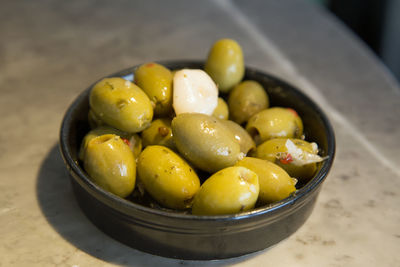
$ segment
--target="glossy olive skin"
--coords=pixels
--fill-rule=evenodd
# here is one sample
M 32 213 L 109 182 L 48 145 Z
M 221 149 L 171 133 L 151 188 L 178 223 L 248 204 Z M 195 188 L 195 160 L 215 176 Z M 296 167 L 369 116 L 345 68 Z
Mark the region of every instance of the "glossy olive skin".
M 270 161 L 276 164 L 281 167 L 291 176 L 303 181 L 307 181 L 313 177 L 317 170 L 317 163 L 311 163 L 300 166 L 295 165 L 291 162 L 286 162 L 284 158 L 288 150 L 285 145 L 287 140 L 286 138 L 275 138 L 267 141 L 258 146 L 252 156 Z M 309 153 L 316 154 L 318 152 L 313 150 L 311 143 L 300 139 L 291 139 L 296 146 Z
M 246 130 L 238 124 L 233 121 L 229 120 L 221 120 L 221 123 L 226 127 L 234 134 L 235 138 L 239 143 L 240 147 L 240 151 L 246 155 L 250 150 L 254 150 L 256 147 L 256 145 L 254 141 Z
M 196 113 L 181 113 L 172 120 L 172 128 L 174 143 L 180 153 L 190 162 L 196 167 L 204 171 L 212 173 L 224 168 L 234 165 L 237 161 L 243 157 L 243 153 L 240 150 L 240 146 L 235 137 L 229 129 L 222 124 L 220 120 L 212 116 Z
M 142 152 L 139 157 L 137 165 L 138 175 L 146 191 L 161 204 L 167 207 L 175 209 L 185 209 L 190 207 L 194 196 L 200 188 L 200 180 L 195 172 L 184 159 L 167 147 L 154 145 L 156 146 L 147 146 Z
M 134 78 L 136 84 L 147 94 L 150 99 L 155 105 L 154 111 L 155 115 L 160 116 L 165 116 L 169 115 L 172 111 L 172 84 L 173 76 L 170 70 L 160 64 L 151 62 L 142 65 L 135 71 Z
M 214 111 L 212 115 L 217 118 L 221 119 L 226 120 L 229 118 L 229 109 L 227 104 L 223 98 L 219 97 L 218 100 L 218 104 Z
M 193 202 L 192 210 L 192 214 L 199 215 L 217 215 L 232 214 L 253 209 L 259 194 L 259 181 L 256 173 L 244 167 L 235 166 L 223 169 L 214 174 L 205 181 L 196 195 Z
M 171 120 L 166 118 L 161 118 L 163 119 L 157 119 L 153 120 L 150 126 L 142 132 L 141 137 L 142 135 L 143 146 L 145 147 L 151 145 L 162 145 L 170 148 L 173 149 L 175 148 L 174 142 L 172 137 Z
M 110 134 L 114 134 L 120 136 L 124 133 L 123 132 L 112 127 L 102 125 L 104 126 L 100 126 L 88 132 L 83 139 L 81 143 L 80 149 L 78 158 L 83 161 L 84 159 L 84 154 L 88 144 L 92 139 L 101 135 Z
M 257 144 L 273 138 L 300 138 L 303 134 L 303 125 L 302 121 L 300 117 L 293 109 L 280 107 L 273 107 L 261 111 L 252 116 L 249 120 L 246 126 L 246 129 L 250 134 L 255 139 Z
M 247 122 L 250 117 L 259 112 L 269 107 L 269 98 L 267 94 L 262 85 L 255 81 L 250 80 L 246 80 L 235 86 L 233 90 L 229 93 L 228 103 L 230 115 L 230 119 L 240 124 Z
M 105 190 L 121 197 L 126 197 L 134 190 L 136 179 L 136 166 L 135 159 L 132 152 L 127 144 L 125 144 L 119 136 L 111 134 L 106 134 L 93 138 L 88 142 L 84 156 L 84 168 L 88 174 L 91 180 Z
M 88 132 L 83 139 L 81 144 L 78 158 L 82 160 L 84 159 L 84 155 L 87 145 L 88 144 L 90 140 L 101 135 L 110 134 L 115 134 L 126 140 L 124 142 L 128 144 L 132 151 L 136 159 L 142 149 L 142 143 L 140 137 L 136 134 L 134 134 L 123 132 L 110 126 L 104 125 L 102 125 Z
M 235 166 L 240 166 L 245 167 L 253 171 L 258 175 L 260 188 L 258 202 L 261 204 L 267 204 L 279 201 L 287 197 L 291 194 L 296 191 L 295 185 L 297 180 L 290 177 L 284 169 L 273 163 L 266 160 L 255 158 L 249 157 L 245 157 L 242 161 L 237 162 Z
M 242 50 L 240 46 L 236 41 L 229 39 L 221 39 L 215 42 L 209 52 L 208 57 L 205 64 L 205 71 L 208 73 L 218 86 L 219 90 L 222 92 L 229 92 L 235 85 L 241 81 L 244 75 L 244 63 L 243 54 Z
M 131 82 L 118 77 L 112 78 L 105 78 L 94 85 L 90 93 L 89 100 L 90 107 L 99 119 L 109 125 L 122 131 L 134 133 L 139 132 L 148 127 L 153 117 L 153 109 L 149 98 L 140 88 Z

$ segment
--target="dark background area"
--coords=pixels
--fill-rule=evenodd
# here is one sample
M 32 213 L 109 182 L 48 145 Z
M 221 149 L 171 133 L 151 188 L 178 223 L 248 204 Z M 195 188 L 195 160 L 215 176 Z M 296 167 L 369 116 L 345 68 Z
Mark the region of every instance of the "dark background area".
M 400 45 L 400 15 L 400 1 L 396 0 L 315 0 L 313 1 L 324 6 L 340 19 L 345 24 L 365 42 L 390 70 L 397 79 L 400 82 L 400 55 L 399 51 Z

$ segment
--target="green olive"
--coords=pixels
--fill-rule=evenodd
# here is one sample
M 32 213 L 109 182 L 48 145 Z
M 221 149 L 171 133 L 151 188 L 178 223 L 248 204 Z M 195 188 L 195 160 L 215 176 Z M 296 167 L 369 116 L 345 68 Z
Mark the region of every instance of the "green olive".
M 258 176 L 260 189 L 258 201 L 263 204 L 273 203 L 274 202 L 279 201 L 287 197 L 291 194 L 296 191 L 295 185 L 297 180 L 290 177 L 286 171 L 277 165 L 269 161 L 256 158 L 249 157 L 245 157 L 242 161 L 237 162 L 235 166 L 240 166 L 245 167 L 255 172 Z
M 250 80 L 246 80 L 235 86 L 233 90 L 231 91 L 228 99 L 229 113 L 231 119 L 239 124 L 241 124 L 248 121 L 250 117 L 264 109 L 268 108 L 269 104 L 269 99 L 267 94 L 262 85 L 255 81 Z
M 192 213 L 196 215 L 217 215 L 232 214 L 252 209 L 256 203 L 259 193 L 259 182 L 258 175 L 254 172 L 244 167 L 236 166 L 223 169 L 214 174 L 205 181 L 200 188 L 194 199 L 192 209 Z
M 318 150 L 315 146 L 315 143 L 310 143 L 306 141 L 299 139 L 276 138 L 267 141 L 258 146 L 252 156 L 263 159 L 265 159 L 278 165 L 284 169 L 290 176 L 302 181 L 307 181 L 312 178 L 315 173 L 317 169 L 317 164 L 314 160 L 314 162 L 307 163 L 307 157 L 317 157 Z M 287 144 L 287 140 L 289 140 L 299 149 L 301 149 L 301 154 L 297 156 L 292 153 L 288 150 Z
M 245 128 L 256 141 L 256 143 L 260 143 L 273 138 L 300 138 L 303 133 L 303 124 L 301 119 L 297 113 L 293 109 L 289 108 L 277 107 L 273 107 L 261 111 L 252 116 L 249 120 Z
M 221 120 L 221 123 L 226 127 L 234 134 L 235 138 L 239 143 L 240 147 L 240 151 L 245 154 L 246 154 L 251 150 L 255 149 L 256 145 L 254 141 L 246 130 L 238 124 L 230 120 Z
M 168 148 L 167 147 L 155 145 L 146 147 L 142 152 L 139 157 L 137 165 L 138 175 L 146 191 L 161 204 L 167 207 L 175 209 L 185 209 L 190 207 L 194 196 L 200 188 L 200 181 L 194 170 L 177 154 Z
M 156 145 L 161 145 L 166 146 L 172 149 L 176 148 L 175 147 L 172 136 L 171 121 L 170 119 L 162 118 L 163 119 L 159 119 L 153 120 L 153 121 L 150 126 L 142 132 L 142 134 L 143 146 Z
M 92 139 L 101 135 L 110 134 L 114 134 L 120 136 L 123 140 L 124 142 L 128 144 L 134 154 L 135 158 L 137 158 L 138 154 L 141 152 L 142 146 L 140 137 L 136 134 L 129 133 L 123 132 L 110 126 L 104 125 L 102 125 L 92 130 L 86 134 L 81 144 L 81 145 L 79 153 L 79 159 L 82 160 L 84 159 L 84 155 L 87 145 Z
M 90 93 L 89 102 L 91 108 L 98 117 L 107 124 L 120 130 L 133 133 L 141 131 L 149 126 L 153 116 L 153 109 L 150 101 L 146 94 L 137 86 L 131 82 L 116 76 L 115 78 L 105 78 L 94 85 Z
M 103 125 L 104 126 L 100 126 L 88 132 L 83 139 L 80 147 L 79 154 L 79 159 L 82 160 L 84 159 L 84 154 L 88 144 L 92 139 L 101 135 L 108 134 L 114 134 L 120 136 L 123 132 L 114 128 L 109 126 Z
M 174 143 L 180 153 L 190 162 L 196 167 L 202 170 L 212 173 L 224 168 L 234 165 L 237 161 L 243 157 L 243 153 L 240 150 L 240 146 L 232 132 L 222 124 L 220 120 L 212 116 L 198 113 L 181 113 L 172 120 L 172 128 Z
M 215 82 L 218 86 L 221 92 L 229 92 L 235 85 L 241 81 L 244 75 L 244 62 L 242 50 L 240 46 L 236 41 L 229 39 L 221 39 L 214 43 L 208 55 L 205 65 L 205 70 Z
M 151 62 L 142 65 L 136 70 L 134 75 L 135 79 L 135 83 L 147 94 L 150 99 L 155 105 L 154 113 L 158 116 L 165 116 L 169 115 L 172 111 L 172 82 L 173 76 L 170 70 L 163 66 L 159 64 Z
M 84 168 L 88 174 L 91 180 L 105 190 L 121 197 L 126 197 L 132 192 L 135 186 L 136 176 L 136 163 L 132 152 L 127 144 L 125 144 L 119 136 L 112 134 L 106 134 L 93 138 L 88 142 L 84 156 Z
M 214 111 L 212 115 L 220 119 L 227 120 L 229 116 L 229 112 L 227 103 L 225 102 L 223 98 L 219 97 L 217 106 Z

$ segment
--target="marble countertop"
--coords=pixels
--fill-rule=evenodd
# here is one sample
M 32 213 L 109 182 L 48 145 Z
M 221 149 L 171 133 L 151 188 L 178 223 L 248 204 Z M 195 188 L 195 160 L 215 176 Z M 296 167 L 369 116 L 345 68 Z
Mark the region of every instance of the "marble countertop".
M 400 266 L 400 156 L 400 90 L 397 83 L 376 56 L 327 11 L 302 0 L 244 1 L 235 0 L 199 1 L 107 1 L 103 0 L 73 1 L 3 1 L 0 13 L 0 250 L 0 266 L 181 266 L 381 266 Z M 215 40 L 224 37 L 236 39 L 243 47 L 246 64 L 273 74 L 299 87 L 319 104 L 330 118 L 336 132 L 337 150 L 335 163 L 322 189 L 314 211 L 308 220 L 294 235 L 270 249 L 242 257 L 226 260 L 202 262 L 175 260 L 150 255 L 125 246 L 105 235 L 89 222 L 79 208 L 73 195 L 69 179 L 58 150 L 58 132 L 65 110 L 79 93 L 100 77 L 146 61 L 169 59 L 204 59 L 210 46 Z

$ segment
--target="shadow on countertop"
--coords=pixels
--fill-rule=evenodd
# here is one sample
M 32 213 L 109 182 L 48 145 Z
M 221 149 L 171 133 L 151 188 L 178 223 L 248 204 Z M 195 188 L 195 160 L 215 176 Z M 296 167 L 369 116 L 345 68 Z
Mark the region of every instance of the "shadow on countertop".
M 70 178 L 59 151 L 58 142 L 51 149 L 41 164 L 37 179 L 36 192 L 39 205 L 45 217 L 51 226 L 66 240 L 81 250 L 97 258 L 108 262 L 125 266 L 180 266 L 184 265 L 191 266 L 226 266 L 245 261 L 263 252 L 258 252 L 244 256 L 225 260 L 205 261 L 191 261 L 171 259 L 152 255 L 136 250 L 118 242 L 106 235 L 97 228 L 88 220 L 80 209 L 74 196 L 70 182 Z

